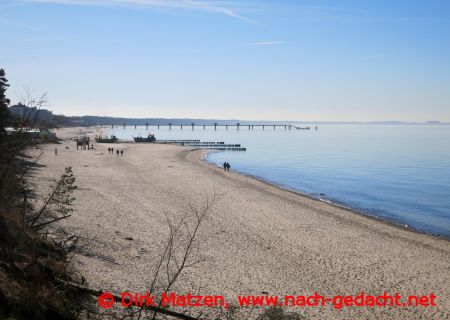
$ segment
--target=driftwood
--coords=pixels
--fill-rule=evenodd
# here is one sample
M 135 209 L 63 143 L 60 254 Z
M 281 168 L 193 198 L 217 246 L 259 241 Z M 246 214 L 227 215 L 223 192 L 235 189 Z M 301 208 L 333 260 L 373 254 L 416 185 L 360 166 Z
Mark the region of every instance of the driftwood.
M 33 225 L 32 224 L 31 229 L 36 230 L 42 227 L 55 222 L 69 217 L 72 215 L 66 215 L 61 217 L 53 219 L 54 220 L 44 222 L 36 225 Z
M 167 310 L 167 309 L 155 306 L 146 306 L 145 304 L 141 307 L 150 310 L 154 312 L 170 316 L 175 318 L 187 320 L 200 320 L 202 319 L 192 317 L 178 312 Z M 73 282 L 67 281 L 60 279 L 58 281 L 64 284 L 75 288 L 80 291 L 97 297 L 104 293 L 105 291 L 98 289 L 93 289 L 83 285 L 78 284 Z M 111 294 L 115 301 L 121 301 L 122 297 L 112 294 Z
M 76 235 L 72 235 L 67 237 L 58 244 L 59 247 L 63 248 L 64 251 L 68 253 L 71 252 L 76 249 L 76 246 L 78 241 L 78 237 Z

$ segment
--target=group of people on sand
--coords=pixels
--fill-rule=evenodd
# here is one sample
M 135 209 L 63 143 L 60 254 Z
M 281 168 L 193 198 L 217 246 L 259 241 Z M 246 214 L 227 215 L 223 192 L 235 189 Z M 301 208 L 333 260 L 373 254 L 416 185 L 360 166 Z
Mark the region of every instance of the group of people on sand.
M 231 166 L 228 162 L 224 162 L 223 165 L 224 171 L 230 171 Z
M 108 153 L 110 154 L 114 154 L 114 148 L 110 147 L 112 148 L 108 148 Z M 120 152 L 121 157 L 122 155 L 123 157 L 123 150 L 116 150 L 116 155 L 118 156 Z

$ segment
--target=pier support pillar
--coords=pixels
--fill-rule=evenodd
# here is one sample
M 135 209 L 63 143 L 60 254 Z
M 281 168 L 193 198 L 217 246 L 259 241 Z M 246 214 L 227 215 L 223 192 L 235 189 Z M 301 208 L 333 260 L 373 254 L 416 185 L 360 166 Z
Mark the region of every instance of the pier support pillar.
M 214 123 L 214 127 L 216 131 L 217 129 L 217 123 Z
M 134 128 L 135 127 L 136 130 L 137 125 L 135 124 Z
M 146 123 L 146 130 L 148 130 L 148 127 L 149 125 L 150 124 Z
M 114 125 L 112 123 L 111 127 L 114 128 Z
M 172 123 L 171 125 L 171 123 L 167 124 L 169 125 L 169 130 L 171 130 Z
M 193 123 L 191 123 L 192 129 L 193 131 L 194 129 L 195 124 Z
M 126 126 L 126 125 L 124 122 L 123 127 L 124 130 Z
M 180 125 L 181 131 L 183 129 L 183 125 Z
M 263 130 L 265 130 L 265 126 L 264 125 L 262 126 Z
M 276 126 L 274 125 L 273 127 L 275 131 Z
M 205 125 L 203 125 L 203 130 L 205 130 Z
M 228 130 L 228 125 L 226 125 L 226 130 Z

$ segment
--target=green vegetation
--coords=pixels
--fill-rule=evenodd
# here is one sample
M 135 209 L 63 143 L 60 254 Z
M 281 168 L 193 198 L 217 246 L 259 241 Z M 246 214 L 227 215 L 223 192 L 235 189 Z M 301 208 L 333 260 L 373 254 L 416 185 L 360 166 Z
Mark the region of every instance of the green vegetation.
M 6 91 L 8 86 L 10 86 L 6 83 L 8 82 L 5 76 L 5 71 L 2 69 L 0 69 L 0 131 L 1 129 L 0 134 L 3 135 L 5 134 L 5 128 L 7 124 L 7 121 L 9 112 L 8 108 L 10 101 L 6 97 Z
M 28 115 L 22 118 L 10 117 L 8 108 L 9 102 L 5 94 L 8 86 L 4 70 L 0 68 L 0 236 L 0 319 L 76 319 L 78 307 L 83 301 L 84 297 L 71 287 L 64 285 L 68 281 L 73 281 L 73 276 L 69 273 L 66 242 L 47 239 L 46 229 L 51 223 L 70 216 L 72 203 L 75 199 L 72 194 L 75 189 L 75 178 L 69 166 L 48 195 L 43 201 L 44 205 L 36 210 L 28 201 L 31 197 L 37 198 L 39 193 L 32 189 L 27 182 L 28 175 L 38 164 L 38 158 L 32 159 L 25 152 L 39 142 L 27 133 L 35 124 L 34 119 Z M 37 114 L 45 99 L 29 100 Z M 11 127 L 15 130 L 6 131 L 6 127 Z

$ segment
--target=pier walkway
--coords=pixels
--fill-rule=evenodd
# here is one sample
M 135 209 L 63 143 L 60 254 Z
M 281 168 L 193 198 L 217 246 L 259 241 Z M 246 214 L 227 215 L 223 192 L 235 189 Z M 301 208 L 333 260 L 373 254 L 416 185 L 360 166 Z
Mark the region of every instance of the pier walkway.
M 184 127 L 193 130 L 197 127 L 203 128 L 204 131 L 208 127 L 213 127 L 216 131 L 218 128 L 225 127 L 226 131 L 229 128 L 235 128 L 238 130 L 241 128 L 248 128 L 248 130 L 260 129 L 265 130 L 266 128 L 276 130 L 276 129 L 293 130 L 310 130 L 310 127 L 302 127 L 290 124 L 242 124 L 238 123 L 234 124 L 221 124 L 217 123 L 211 124 L 197 124 L 193 123 L 187 124 L 174 124 L 170 123 L 164 124 L 152 125 L 148 124 L 138 126 L 145 126 L 148 131 L 148 127 L 154 127 L 158 129 L 162 127 L 168 127 L 170 131 L 172 128 L 179 127 L 182 131 Z M 115 124 L 107 125 L 102 125 L 104 124 L 96 125 L 101 128 L 106 127 L 112 127 L 110 128 L 119 127 L 123 127 L 124 129 L 127 127 L 133 127 L 136 129 L 138 125 L 136 124 L 130 124 L 124 123 L 119 125 Z

